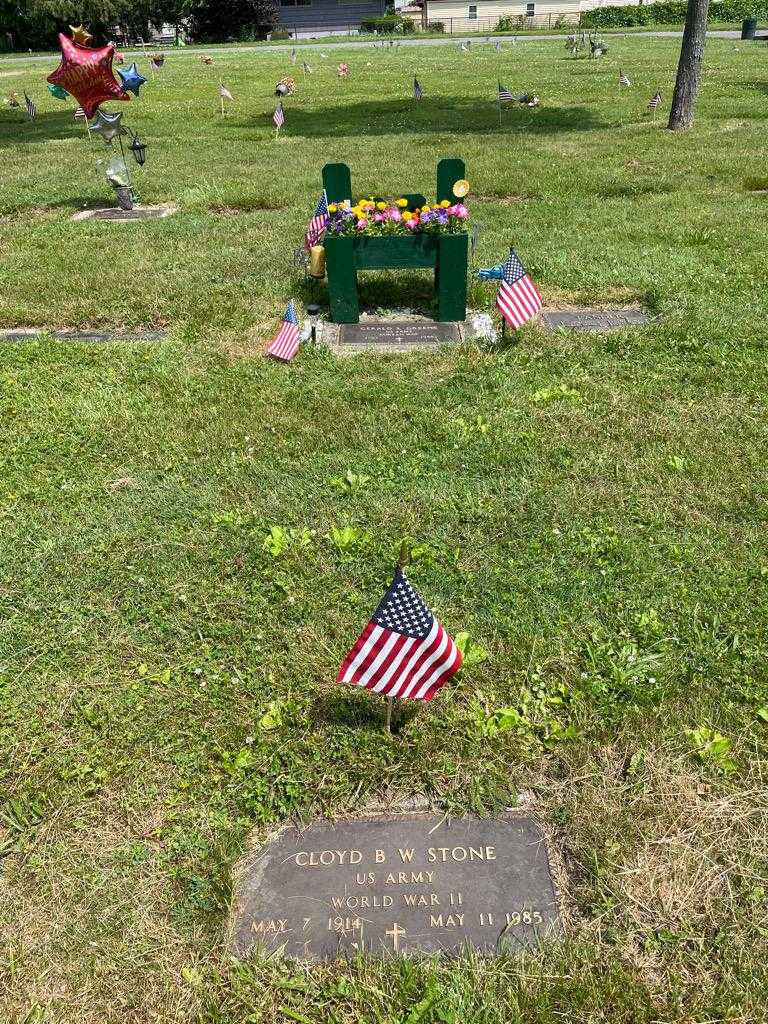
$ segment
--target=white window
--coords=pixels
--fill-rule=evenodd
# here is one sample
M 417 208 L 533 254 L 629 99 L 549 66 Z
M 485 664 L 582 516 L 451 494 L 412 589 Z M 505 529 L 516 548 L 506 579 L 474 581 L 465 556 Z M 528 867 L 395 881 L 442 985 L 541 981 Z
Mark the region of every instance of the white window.
M 478 15 L 477 14 L 477 5 L 468 5 L 468 20 L 477 20 Z
M 535 14 L 535 2 L 531 2 L 526 4 L 526 17 L 533 17 Z

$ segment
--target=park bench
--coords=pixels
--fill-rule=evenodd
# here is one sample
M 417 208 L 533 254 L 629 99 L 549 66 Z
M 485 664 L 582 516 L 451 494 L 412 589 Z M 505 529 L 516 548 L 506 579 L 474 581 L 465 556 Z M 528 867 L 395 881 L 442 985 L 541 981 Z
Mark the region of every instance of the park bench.
M 377 269 L 433 268 L 438 307 L 438 320 L 442 322 L 464 321 L 466 317 L 468 250 L 468 237 L 466 233 L 432 235 L 419 232 L 409 235 L 344 237 L 325 235 L 325 247 L 331 321 L 338 323 L 359 323 L 359 308 L 357 275 L 359 271 Z M 324 166 L 322 173 L 324 187 L 329 204 L 353 200 L 350 168 L 344 163 L 331 163 Z M 443 159 L 438 163 L 436 201 L 448 200 L 452 203 L 457 202 L 452 187 L 466 175 L 464 161 L 457 159 Z M 425 205 L 426 199 L 422 195 L 403 193 L 411 209 Z

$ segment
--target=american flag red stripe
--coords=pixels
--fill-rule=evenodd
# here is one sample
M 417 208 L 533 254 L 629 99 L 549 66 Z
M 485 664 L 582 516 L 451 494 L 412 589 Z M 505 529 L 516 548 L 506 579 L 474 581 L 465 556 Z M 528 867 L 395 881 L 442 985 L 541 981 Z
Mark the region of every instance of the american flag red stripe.
M 537 287 L 528 275 L 516 254 L 511 250 L 508 258 L 504 265 L 502 277 L 497 294 L 496 306 L 508 324 L 514 329 L 518 329 L 538 313 L 542 306 L 542 297 Z
M 317 244 L 322 240 L 329 218 L 327 198 L 325 190 L 323 189 L 314 214 L 309 223 L 305 236 L 305 247 L 308 251 L 313 245 Z
M 363 687 L 384 696 L 428 701 L 461 666 L 462 656 L 452 638 L 429 610 L 399 568 L 392 586 L 341 665 L 336 681 Z
M 526 275 L 512 285 L 502 282 L 497 296 L 497 307 L 512 328 L 517 329 L 538 313 L 542 305 L 541 295 L 534 283 Z
M 276 336 L 267 348 L 266 353 L 282 361 L 289 361 L 294 357 L 300 346 L 300 333 L 294 304 L 292 299 L 288 306 L 279 330 Z

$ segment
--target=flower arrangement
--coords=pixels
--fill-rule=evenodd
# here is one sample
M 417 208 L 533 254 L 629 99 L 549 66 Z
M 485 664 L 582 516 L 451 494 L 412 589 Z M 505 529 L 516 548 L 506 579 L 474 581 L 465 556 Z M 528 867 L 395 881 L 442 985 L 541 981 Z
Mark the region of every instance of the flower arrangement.
M 467 207 L 460 201 L 452 204 L 447 200 L 409 210 L 408 200 L 401 198 L 391 201 L 378 200 L 371 197 L 359 200 L 353 205 L 349 201 L 328 206 L 329 221 L 325 232 L 331 236 L 349 236 L 366 235 L 373 236 L 408 235 L 417 232 L 435 234 L 466 232 L 466 223 L 470 215 Z

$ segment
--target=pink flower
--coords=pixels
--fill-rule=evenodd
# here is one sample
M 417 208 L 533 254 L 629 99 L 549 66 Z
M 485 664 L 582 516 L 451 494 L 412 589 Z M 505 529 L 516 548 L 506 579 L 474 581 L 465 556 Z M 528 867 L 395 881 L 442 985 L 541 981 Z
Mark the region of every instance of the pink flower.
M 369 223 L 367 219 L 362 218 L 357 221 L 356 227 L 358 231 L 362 231 L 366 229 Z
M 387 212 L 389 215 L 389 219 L 395 222 L 398 222 L 402 221 L 402 216 L 401 211 L 397 208 L 390 208 Z
M 405 224 L 406 228 L 410 230 L 414 230 L 418 227 L 419 221 L 415 218 L 411 218 L 407 220 L 406 219 Z
M 385 215 L 381 212 L 377 212 L 373 218 L 375 223 L 382 223 L 385 219 Z
M 461 203 L 454 205 L 449 212 L 461 220 L 468 218 L 469 212 L 465 205 Z

